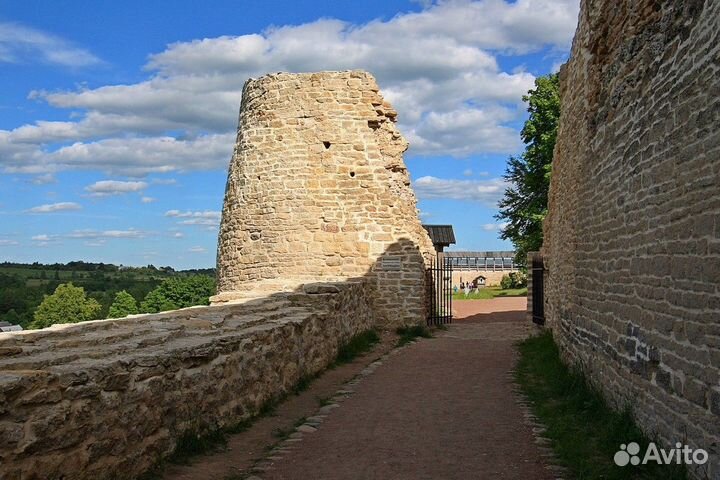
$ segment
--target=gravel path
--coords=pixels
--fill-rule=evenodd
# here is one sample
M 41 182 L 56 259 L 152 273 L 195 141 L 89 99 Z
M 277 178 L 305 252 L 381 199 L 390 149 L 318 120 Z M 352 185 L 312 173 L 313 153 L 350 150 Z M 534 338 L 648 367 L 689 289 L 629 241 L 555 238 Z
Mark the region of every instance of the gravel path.
M 435 339 L 422 340 L 388 356 L 350 389 L 351 393 L 335 408 L 326 409 L 317 428 L 303 428 L 260 465 L 253 478 L 269 479 L 517 479 L 526 480 L 555 478 L 552 469 L 547 467 L 542 447 L 537 443 L 514 390 L 510 373 L 516 359 L 513 343 L 533 331 L 525 319 L 526 298 L 522 297 L 455 302 L 456 320 L 447 331 L 438 332 Z

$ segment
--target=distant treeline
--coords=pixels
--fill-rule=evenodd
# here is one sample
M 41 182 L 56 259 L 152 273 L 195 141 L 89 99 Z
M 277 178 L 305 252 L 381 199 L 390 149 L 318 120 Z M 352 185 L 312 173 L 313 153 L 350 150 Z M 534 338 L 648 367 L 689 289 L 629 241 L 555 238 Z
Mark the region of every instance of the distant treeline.
M 94 299 L 102 306 L 96 318 L 108 318 L 109 310 L 118 292 L 126 291 L 140 304 L 145 300 L 149 293 L 157 288 L 166 280 L 172 278 L 184 278 L 198 276 L 209 277 L 214 280 L 215 269 L 194 269 L 177 271 L 171 267 L 156 267 L 152 265 L 141 267 L 129 267 L 110 264 L 76 261 L 67 263 L 43 264 L 39 263 L 27 264 L 8 262 L 0 263 L 0 320 L 27 327 L 34 319 L 34 313 L 45 297 L 52 294 L 62 283 L 69 283 L 83 288 L 88 298 Z
M 120 265 L 79 261 L 73 261 L 66 263 L 43 264 L 38 262 L 30 264 L 10 262 L 0 262 L 0 270 L 4 268 L 18 268 L 36 270 L 69 271 L 90 272 L 98 271 L 103 272 L 112 272 L 123 271 L 143 273 L 152 273 L 157 272 L 187 274 L 198 274 L 215 276 L 215 268 L 199 269 L 189 269 L 176 271 L 173 267 L 167 266 L 157 267 L 151 264 L 141 267 L 131 267 Z

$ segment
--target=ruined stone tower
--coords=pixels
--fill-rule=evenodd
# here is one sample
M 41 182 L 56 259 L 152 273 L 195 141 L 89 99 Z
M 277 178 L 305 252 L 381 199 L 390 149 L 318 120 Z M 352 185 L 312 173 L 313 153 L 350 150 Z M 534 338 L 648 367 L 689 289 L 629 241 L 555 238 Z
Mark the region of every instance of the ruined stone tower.
M 397 129 L 395 123 L 397 114 L 383 98 L 372 75 L 360 70 L 306 74 L 273 74 L 250 80 L 244 86 L 236 146 L 230 165 L 218 244 L 218 295 L 213 298 L 214 303 L 233 302 L 282 290 L 291 290 L 309 282 L 365 277 L 377 286 L 375 309 L 379 324 L 386 326 L 424 321 L 425 264 L 433 255 L 433 247 L 418 218 L 416 203 L 402 155 L 408 145 Z

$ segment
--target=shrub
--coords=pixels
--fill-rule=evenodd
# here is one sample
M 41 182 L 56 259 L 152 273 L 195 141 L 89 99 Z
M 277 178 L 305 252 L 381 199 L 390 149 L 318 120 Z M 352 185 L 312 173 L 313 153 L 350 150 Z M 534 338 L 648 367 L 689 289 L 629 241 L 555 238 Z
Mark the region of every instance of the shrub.
M 109 308 L 109 318 L 121 318 L 139 313 L 137 302 L 133 296 L 126 291 L 122 290 L 116 294 L 113 302 Z
M 43 328 L 60 323 L 73 323 L 95 319 L 97 318 L 101 310 L 101 305 L 95 300 L 87 297 L 83 287 L 76 287 L 71 283 L 59 285 L 52 295 L 46 296 L 34 314 L 34 320 L 29 326 L 29 328 Z
M 208 305 L 210 296 L 214 295 L 216 289 L 214 279 L 208 276 L 202 275 L 193 275 L 185 277 L 173 277 L 165 279 L 157 288 L 148 293 L 141 305 L 141 309 L 143 313 L 155 313 L 193 306 L 200 305 Z
M 500 282 L 501 289 L 516 289 L 523 288 L 527 286 L 527 276 L 522 272 L 512 272 L 507 275 L 503 276 Z

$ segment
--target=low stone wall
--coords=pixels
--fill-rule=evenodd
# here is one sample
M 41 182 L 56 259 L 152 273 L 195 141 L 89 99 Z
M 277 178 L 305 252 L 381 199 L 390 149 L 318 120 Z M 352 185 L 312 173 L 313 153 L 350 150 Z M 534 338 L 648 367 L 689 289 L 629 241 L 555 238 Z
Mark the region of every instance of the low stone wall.
M 276 294 L 238 304 L 191 308 L 171 312 L 51 327 L 44 330 L 0 334 L 0 478 L 4 480 L 63 479 L 133 479 L 172 452 L 182 433 L 227 427 L 255 415 L 264 403 L 289 391 L 302 377 L 318 373 L 336 358 L 339 345 L 373 325 L 372 286 L 364 279 L 307 285 L 298 291 Z

